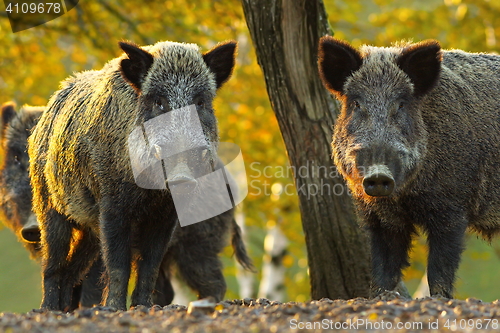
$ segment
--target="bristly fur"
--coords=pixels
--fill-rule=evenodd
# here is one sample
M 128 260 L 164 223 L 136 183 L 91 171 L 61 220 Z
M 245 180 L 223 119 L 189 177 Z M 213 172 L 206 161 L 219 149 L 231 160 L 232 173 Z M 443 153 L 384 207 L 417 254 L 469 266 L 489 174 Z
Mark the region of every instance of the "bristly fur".
M 428 274 L 431 295 L 452 296 L 455 275 L 464 246 L 464 234 L 467 228 L 489 239 L 500 232 L 500 178 L 499 174 L 500 128 L 500 56 L 489 54 L 474 54 L 457 50 L 443 51 L 436 40 L 411 44 L 405 42 L 389 47 L 362 46 L 359 51 L 348 47 L 328 48 L 328 44 L 320 43 L 319 69 L 326 87 L 330 89 L 342 103 L 341 113 L 335 124 L 332 146 L 334 162 L 353 193 L 358 213 L 371 235 L 373 280 L 374 295 L 386 290 L 393 290 L 401 278 L 402 269 L 409 265 L 408 253 L 416 226 L 421 226 L 428 236 L 429 249 Z M 394 190 L 385 196 L 367 195 L 363 179 L 368 168 L 381 165 L 384 172 L 394 180 Z M 324 75 L 332 66 L 326 59 L 337 59 L 344 65 L 334 78 Z M 342 45 L 346 43 L 327 38 L 328 42 Z M 355 61 L 360 56 L 363 62 Z

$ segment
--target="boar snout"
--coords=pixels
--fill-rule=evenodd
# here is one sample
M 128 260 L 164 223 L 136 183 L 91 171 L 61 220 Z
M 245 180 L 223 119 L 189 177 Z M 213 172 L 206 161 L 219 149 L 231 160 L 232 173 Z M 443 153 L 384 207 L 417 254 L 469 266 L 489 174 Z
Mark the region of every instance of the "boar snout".
M 376 197 L 387 196 L 391 195 L 394 189 L 395 183 L 392 174 L 387 166 L 383 165 L 376 165 L 369 167 L 367 172 L 363 179 L 363 189 L 367 195 Z
M 191 171 L 186 163 L 181 162 L 176 165 L 172 171 L 168 176 L 168 184 L 170 189 L 174 189 L 179 193 L 186 193 L 186 194 L 191 192 L 195 189 L 197 185 L 197 181 L 192 175 Z
M 36 217 L 33 213 L 29 218 L 27 224 L 22 227 L 21 234 L 22 238 L 27 242 L 33 243 L 40 242 L 41 238 L 41 236 L 38 222 L 37 221 Z
M 40 242 L 41 238 L 40 231 L 38 227 L 33 227 L 29 228 L 23 228 L 21 232 L 22 238 L 26 241 L 32 243 Z
M 365 177 L 363 180 L 363 187 L 366 194 L 370 196 L 389 196 L 393 192 L 394 186 L 394 180 L 390 176 L 382 174 L 376 174 L 369 177 Z
M 190 177 L 184 175 L 180 175 L 168 181 L 169 186 L 180 187 L 182 187 L 184 191 L 189 192 L 191 192 L 195 188 L 197 184 L 196 180 Z

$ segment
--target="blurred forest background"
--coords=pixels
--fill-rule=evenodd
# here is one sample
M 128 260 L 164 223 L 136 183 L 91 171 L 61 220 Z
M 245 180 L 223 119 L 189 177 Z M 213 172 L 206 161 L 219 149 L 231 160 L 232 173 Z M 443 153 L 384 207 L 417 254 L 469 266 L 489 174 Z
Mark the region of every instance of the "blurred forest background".
M 163 40 L 197 43 L 204 52 L 221 40 L 234 39 L 240 42 L 236 68 L 232 78 L 219 92 L 215 105 L 220 128 L 221 141 L 234 142 L 241 147 L 246 165 L 250 193 L 240 208 L 240 217 L 244 217 L 248 248 L 258 270 L 253 279 L 255 297 L 257 292 L 262 263 L 265 259 L 264 238 L 269 229 L 278 226 L 289 241 L 286 255 L 283 261 L 286 268 L 285 301 L 306 301 L 310 296 L 304 238 L 294 183 L 282 139 L 268 99 L 263 77 L 249 37 L 240 2 L 236 0 L 190 0 L 151 0 L 146 3 L 121 0 L 82 0 L 77 7 L 61 17 L 44 25 L 14 34 L 11 31 L 4 7 L 0 4 L 0 103 L 13 100 L 19 104 L 44 105 L 63 79 L 77 71 L 103 68 L 104 63 L 121 54 L 116 42 L 125 39 L 144 45 Z M 457 48 L 472 52 L 500 52 L 500 1 L 496 0 L 324 0 L 330 23 L 336 37 L 349 41 L 356 47 L 366 43 L 384 47 L 402 39 L 421 40 L 431 38 L 439 40 L 443 48 Z M 0 311 L 25 312 L 38 307 L 41 297 L 39 264 L 29 260 L 29 256 L 8 229 L 2 228 L 0 232 Z M 458 275 L 457 298 L 475 297 L 489 302 L 500 297 L 500 242 L 495 240 L 491 246 L 471 234 Z M 413 265 L 405 272 L 405 280 L 411 292 L 415 290 L 425 270 L 426 254 L 425 237 L 414 240 L 417 245 L 412 253 Z M 231 256 L 233 251 L 228 247 L 224 255 L 225 273 L 228 284 L 227 298 L 238 298 L 237 270 Z

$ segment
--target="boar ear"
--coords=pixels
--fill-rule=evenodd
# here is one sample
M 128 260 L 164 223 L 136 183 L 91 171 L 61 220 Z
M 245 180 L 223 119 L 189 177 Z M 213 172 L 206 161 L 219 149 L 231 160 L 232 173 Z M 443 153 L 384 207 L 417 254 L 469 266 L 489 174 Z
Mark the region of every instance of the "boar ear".
M 205 62 L 208 67 L 215 75 L 217 89 L 221 87 L 223 83 L 227 81 L 231 75 L 235 62 L 235 56 L 237 43 L 234 41 L 227 41 L 229 42 L 220 43 L 213 48 L 209 51 L 203 54 L 203 58 Z
M 397 61 L 398 66 L 409 76 L 414 86 L 414 95 L 418 97 L 423 95 L 430 91 L 434 87 L 438 80 L 441 67 L 442 54 L 440 46 L 438 42 L 433 40 L 427 40 L 410 46 L 404 49 L 403 50 Z
M 6 102 L 8 103 L 4 103 L 1 107 L 1 121 L 0 134 L 0 138 L 5 138 L 5 131 L 7 127 L 7 126 L 15 116 L 16 114 L 16 104 L 13 102 Z
M 359 69 L 362 64 L 362 58 L 360 53 L 349 44 L 346 42 L 338 40 L 330 36 L 325 36 L 320 39 L 319 46 L 318 63 L 319 73 L 324 85 L 332 92 L 340 96 L 344 94 L 343 87 L 346 80 L 353 72 Z
M 130 83 L 135 90 L 140 91 L 141 89 L 142 82 L 152 64 L 154 59 L 152 55 L 138 46 L 132 43 L 128 42 L 119 42 L 121 49 L 128 55 L 128 59 L 123 59 L 121 62 L 121 73 L 124 79 Z
M 16 114 L 16 104 L 13 102 L 6 102 L 8 103 L 4 103 L 1 107 L 1 125 L 2 131 L 6 127 L 15 116 Z

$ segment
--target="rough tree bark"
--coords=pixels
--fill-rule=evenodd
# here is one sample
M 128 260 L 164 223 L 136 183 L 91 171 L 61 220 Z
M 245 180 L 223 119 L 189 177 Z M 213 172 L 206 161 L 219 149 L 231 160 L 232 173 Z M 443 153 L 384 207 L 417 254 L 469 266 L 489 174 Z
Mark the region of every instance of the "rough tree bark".
M 317 73 L 317 54 L 319 37 L 331 34 L 322 0 L 242 0 L 246 20 L 256 50 L 258 62 L 264 73 L 267 89 L 287 150 L 291 165 L 298 171 L 301 166 L 307 166 L 307 176 L 304 171 L 295 175 L 303 226 L 307 247 L 312 299 L 369 297 L 370 271 L 369 253 L 367 237 L 358 226 L 351 201 L 342 179 L 316 171 L 333 170 L 330 145 L 334 121 L 338 112 L 338 106 L 322 84 Z M 320 194 L 312 195 L 317 188 Z

